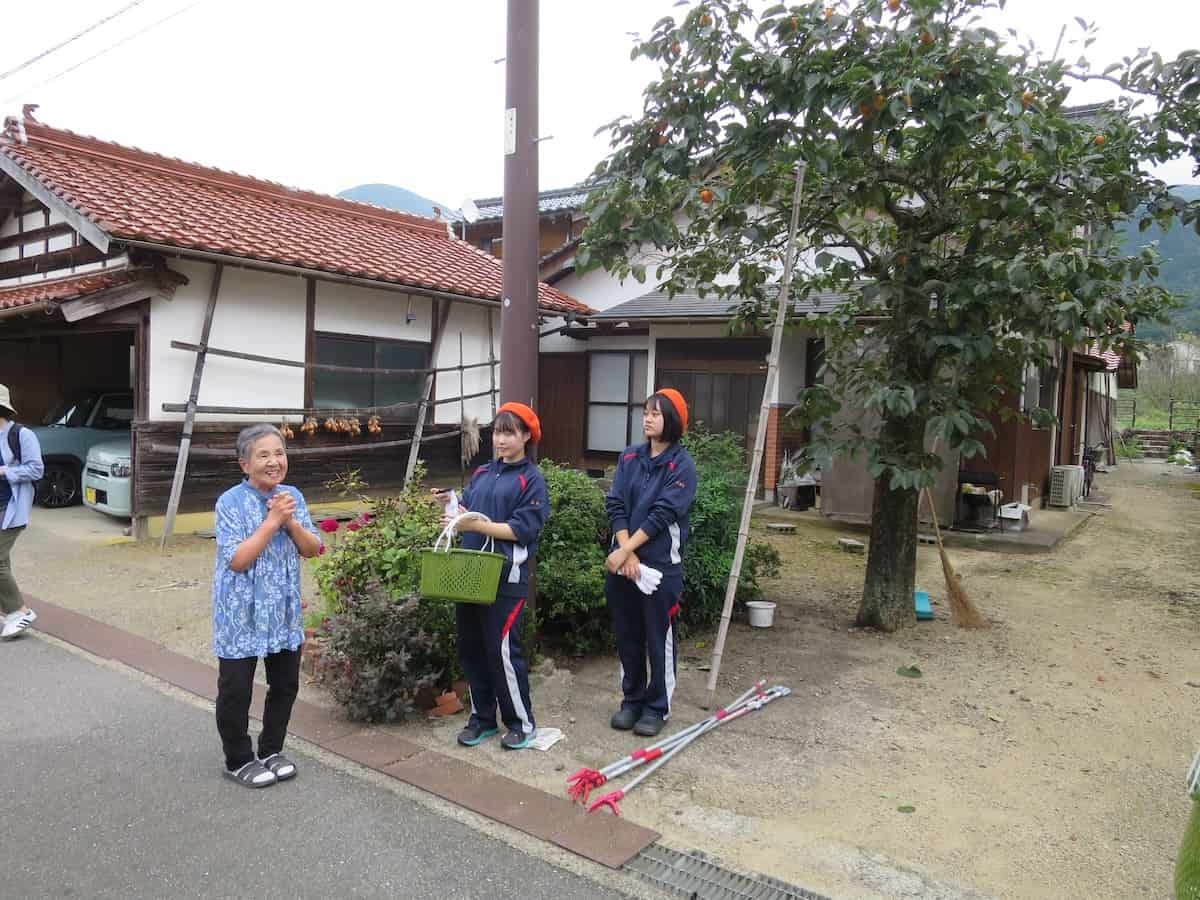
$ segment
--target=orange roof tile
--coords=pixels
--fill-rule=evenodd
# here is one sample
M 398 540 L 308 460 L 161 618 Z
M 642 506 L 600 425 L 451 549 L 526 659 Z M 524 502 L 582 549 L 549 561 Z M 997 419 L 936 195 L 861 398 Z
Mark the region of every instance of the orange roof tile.
M 188 281 L 184 276 L 169 270 L 161 273 L 142 268 L 122 268 L 94 271 L 53 279 L 14 285 L 0 286 L 0 309 L 11 309 L 41 303 L 53 302 L 60 303 L 101 291 L 145 280 L 160 286 L 174 286 Z
M 114 240 L 153 243 L 439 291 L 471 298 L 500 300 L 502 288 L 501 261 L 467 243 L 448 236 L 445 222 L 300 190 L 151 153 L 49 127 L 27 118 L 0 134 L 0 151 Z M 593 310 L 558 289 L 539 282 L 539 304 L 543 311 L 589 313 Z M 15 132 L 22 126 L 28 142 L 21 142 Z

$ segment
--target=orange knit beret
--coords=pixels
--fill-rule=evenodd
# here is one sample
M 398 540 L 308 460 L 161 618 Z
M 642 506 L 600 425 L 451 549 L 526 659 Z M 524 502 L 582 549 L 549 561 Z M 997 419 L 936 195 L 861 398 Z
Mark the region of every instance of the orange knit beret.
M 523 422 L 530 435 L 530 440 L 535 444 L 539 443 L 542 435 L 540 420 L 536 413 L 528 405 L 510 401 L 501 405 L 496 412 L 510 412 Z
M 675 389 L 669 388 L 663 388 L 656 391 L 656 393 L 665 397 L 670 401 L 681 422 L 681 430 L 686 431 L 688 423 L 688 407 L 682 394 Z

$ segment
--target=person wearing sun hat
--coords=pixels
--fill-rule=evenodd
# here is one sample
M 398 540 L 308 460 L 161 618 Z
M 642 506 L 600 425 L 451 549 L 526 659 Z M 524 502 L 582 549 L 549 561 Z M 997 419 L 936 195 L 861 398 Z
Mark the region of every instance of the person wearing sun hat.
M 35 484 L 44 474 L 40 443 L 32 430 L 19 425 L 14 421 L 16 414 L 8 387 L 0 384 L 0 499 L 0 638 L 7 640 L 21 636 L 37 618 L 37 614 L 24 603 L 21 592 L 12 574 L 10 555 L 15 542 L 28 524 L 35 493 Z
M 698 485 L 694 462 L 680 442 L 688 423 L 688 408 L 682 393 L 672 388 L 661 388 L 645 400 L 643 416 L 644 442 L 622 451 L 606 502 L 613 538 L 612 549 L 607 561 L 605 592 L 613 624 L 621 666 L 622 704 L 610 721 L 611 727 L 649 737 L 659 734 L 669 716 L 676 677 L 676 620 L 680 610 L 683 581 L 682 563 L 689 532 L 689 511 Z
M 465 549 L 481 550 L 489 538 L 505 559 L 495 602 L 489 605 L 456 603 L 456 618 L 459 659 L 470 686 L 471 712 L 467 726 L 456 736 L 460 745 L 473 746 L 498 733 L 497 707 L 506 730 L 500 744 L 507 750 L 526 749 L 536 730 L 528 678 L 528 667 L 520 642 L 531 566 L 541 531 L 550 513 L 546 483 L 538 467 L 528 457 L 528 449 L 542 438 L 541 422 L 535 412 L 525 404 L 508 402 L 499 407 L 491 429 L 495 459 L 475 471 L 463 495 L 458 512 L 480 512 L 490 520 L 466 519 L 457 525 Z M 435 496 L 444 506 L 451 499 L 448 493 L 435 491 Z

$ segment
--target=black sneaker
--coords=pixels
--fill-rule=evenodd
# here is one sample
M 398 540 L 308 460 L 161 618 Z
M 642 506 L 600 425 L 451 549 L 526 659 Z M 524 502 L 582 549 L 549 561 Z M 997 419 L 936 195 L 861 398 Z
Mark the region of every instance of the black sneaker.
M 527 748 L 534 734 L 526 734 L 521 731 L 514 729 L 509 729 L 501 739 L 501 744 L 504 749 L 509 750 L 518 750 Z
M 498 733 L 498 729 L 494 726 L 486 726 L 479 724 L 469 724 L 461 730 L 457 736 L 457 742 L 464 746 L 472 747 L 477 745 L 486 739 Z
M 641 715 L 640 710 L 628 707 L 621 707 L 612 717 L 610 721 L 610 725 L 613 729 L 626 731 L 634 728 Z
M 637 721 L 633 728 L 634 734 L 647 737 L 657 736 L 662 730 L 665 724 L 665 719 L 657 714 L 647 710 Z

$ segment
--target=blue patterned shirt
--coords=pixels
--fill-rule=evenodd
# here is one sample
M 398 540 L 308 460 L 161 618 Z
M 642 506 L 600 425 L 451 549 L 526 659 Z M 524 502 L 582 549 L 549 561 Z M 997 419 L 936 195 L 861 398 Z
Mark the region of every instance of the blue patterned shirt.
M 274 535 L 260 556 L 243 572 L 234 572 L 229 565 L 238 546 L 252 535 L 267 517 L 268 496 L 244 482 L 228 490 L 218 499 L 215 510 L 217 551 L 212 591 L 213 607 L 213 649 L 216 657 L 231 659 L 260 657 L 284 650 L 295 650 L 303 643 L 300 556 L 295 544 L 283 527 Z M 281 484 L 277 490 L 292 494 L 296 502 L 295 517 L 306 530 L 316 533 L 303 496 L 297 488 Z

